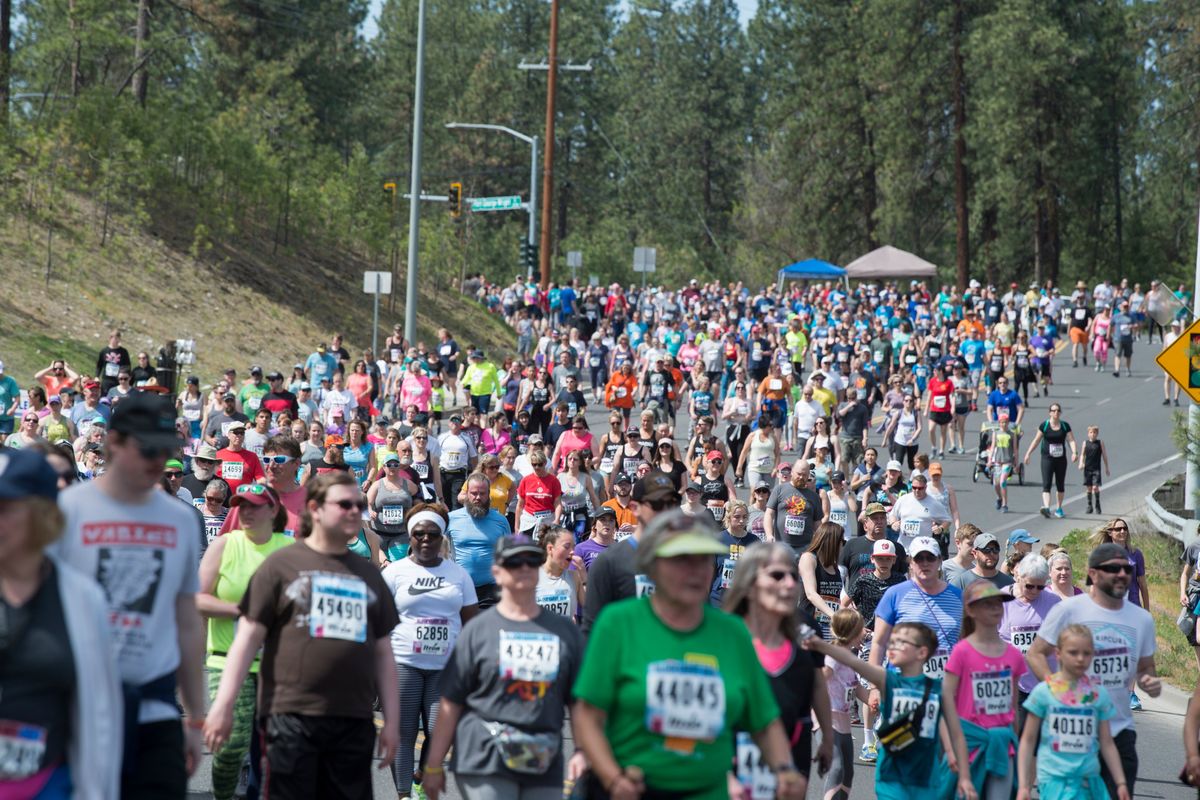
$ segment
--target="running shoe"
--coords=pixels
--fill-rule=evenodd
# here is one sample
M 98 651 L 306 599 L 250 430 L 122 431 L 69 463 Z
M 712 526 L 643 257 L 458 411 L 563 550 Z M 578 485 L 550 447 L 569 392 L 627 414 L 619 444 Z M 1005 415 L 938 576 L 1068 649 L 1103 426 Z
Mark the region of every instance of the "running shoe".
M 1130 701 L 1130 710 L 1142 710 L 1142 703 L 1136 693 L 1137 692 L 1131 692 Z
M 1051 517 L 1051 513 L 1049 507 L 1043 507 L 1038 510 L 1042 516 L 1048 519 L 1052 518 Z
M 1072 366 L 1072 368 L 1076 368 L 1079 366 L 1078 361 L 1073 361 Z
M 996 510 L 1000 510 L 1002 506 L 1002 501 L 998 498 L 995 502 L 995 504 Z
M 411 800 L 428 800 L 427 795 L 421 784 L 414 783 L 411 789 L 411 795 L 410 793 Z
M 1059 507 L 1054 511 L 1054 516 L 1059 519 L 1064 518 L 1065 514 L 1063 508 Z
M 1119 371 L 1115 371 L 1111 374 L 1113 374 L 1113 377 L 1120 377 L 1120 375 Z
M 864 743 L 861 748 L 860 753 L 860 760 L 867 763 L 876 763 L 878 756 L 878 752 L 876 747 L 872 745 Z
M 1001 513 L 1005 514 L 1009 513 L 1009 507 L 1006 505 L 1002 505 L 1000 509 Z
M 1165 398 L 1161 404 L 1165 406 L 1170 405 L 1170 400 Z

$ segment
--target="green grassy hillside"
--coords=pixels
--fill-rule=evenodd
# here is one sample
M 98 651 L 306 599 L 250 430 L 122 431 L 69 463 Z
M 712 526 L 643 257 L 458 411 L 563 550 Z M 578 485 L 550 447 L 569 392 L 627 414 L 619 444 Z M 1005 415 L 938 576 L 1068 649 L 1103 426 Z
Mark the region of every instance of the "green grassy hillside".
M 105 243 L 101 246 L 101 212 L 85 198 L 74 195 L 56 210 L 50 226 L 19 217 L 0 220 L 0 359 L 23 386 L 54 357 L 65 357 L 77 371 L 90 371 L 111 327 L 121 326 L 128 350 L 146 349 L 153 357 L 166 341 L 184 337 L 196 340 L 197 362 L 192 370 L 207 384 L 229 365 L 244 375 L 253 362 L 285 371 L 337 331 L 343 332 L 346 347 L 355 358 L 371 344 L 372 301 L 362 290 L 362 272 L 379 268 L 352 255 L 306 245 L 273 250 L 269 234 L 249 235 L 212 246 L 194 257 L 190 230 L 171 224 L 168 212 L 158 211 L 153 222 L 137 225 L 110 220 Z M 437 327 L 448 326 L 462 345 L 476 344 L 496 356 L 514 350 L 515 337 L 503 322 L 451 289 L 422 279 L 418 305 L 418 337 L 432 346 Z M 396 323 L 403 324 L 405 274 L 402 268 L 394 280 L 394 296 L 381 298 L 379 346 Z

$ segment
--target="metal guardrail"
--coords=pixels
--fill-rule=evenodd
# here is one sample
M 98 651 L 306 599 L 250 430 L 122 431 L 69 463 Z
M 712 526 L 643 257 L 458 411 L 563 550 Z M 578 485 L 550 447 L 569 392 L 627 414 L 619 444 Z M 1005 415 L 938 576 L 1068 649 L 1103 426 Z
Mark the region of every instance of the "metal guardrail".
M 1185 547 L 1200 537 L 1200 520 L 1183 518 L 1166 510 L 1155 497 L 1157 489 L 1145 497 L 1147 516 L 1160 533 L 1171 537 L 1183 543 Z

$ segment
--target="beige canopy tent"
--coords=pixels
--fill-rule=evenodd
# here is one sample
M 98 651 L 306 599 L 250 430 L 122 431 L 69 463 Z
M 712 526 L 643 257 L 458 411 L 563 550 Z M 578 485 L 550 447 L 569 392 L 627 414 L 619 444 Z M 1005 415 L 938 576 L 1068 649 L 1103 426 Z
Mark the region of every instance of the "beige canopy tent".
M 845 267 L 847 279 L 854 280 L 911 278 L 916 277 L 932 277 L 936 275 L 937 266 L 915 255 L 891 246 L 883 246 L 857 259 Z

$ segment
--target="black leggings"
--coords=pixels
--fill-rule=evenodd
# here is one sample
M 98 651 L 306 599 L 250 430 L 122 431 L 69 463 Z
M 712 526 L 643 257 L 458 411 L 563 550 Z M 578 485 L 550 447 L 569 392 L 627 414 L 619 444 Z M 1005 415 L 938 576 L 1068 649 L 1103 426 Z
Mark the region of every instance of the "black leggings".
M 1041 462 L 1042 482 L 1042 492 L 1051 492 L 1052 481 L 1056 486 L 1057 492 L 1061 493 L 1065 492 L 1065 479 L 1067 468 L 1067 460 L 1065 456 L 1055 458 L 1043 455 Z
M 919 448 L 919 444 L 907 446 L 893 442 L 889 450 L 891 458 L 898 461 L 905 462 L 910 470 L 914 468 L 914 460 Z

